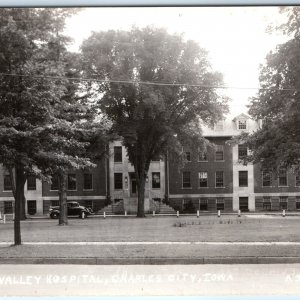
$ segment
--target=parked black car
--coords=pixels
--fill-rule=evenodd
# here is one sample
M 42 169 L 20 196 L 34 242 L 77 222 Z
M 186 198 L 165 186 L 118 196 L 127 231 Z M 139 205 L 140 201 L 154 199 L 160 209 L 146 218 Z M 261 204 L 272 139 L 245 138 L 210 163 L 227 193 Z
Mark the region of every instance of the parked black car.
M 85 218 L 90 215 L 94 214 L 94 213 L 91 208 L 87 208 L 83 206 L 82 206 L 77 202 L 72 201 L 67 203 L 68 216 L 77 216 L 83 218 Z M 49 214 L 52 219 L 56 219 L 59 217 L 60 211 L 60 207 L 58 206 L 51 206 L 49 210 Z

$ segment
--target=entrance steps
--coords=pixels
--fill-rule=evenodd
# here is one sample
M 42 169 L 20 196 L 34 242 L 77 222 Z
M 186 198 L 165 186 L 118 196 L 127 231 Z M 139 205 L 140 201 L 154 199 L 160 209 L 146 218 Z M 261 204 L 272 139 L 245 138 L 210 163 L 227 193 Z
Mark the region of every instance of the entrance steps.
M 176 211 L 170 206 L 164 203 L 157 201 L 151 200 L 152 204 L 151 202 L 150 212 L 156 211 L 154 212 L 157 214 L 176 214 Z
M 113 203 L 106 206 L 99 211 L 98 212 L 97 214 L 104 215 L 104 211 L 106 215 L 123 214 L 124 214 L 124 205 L 123 200 L 121 200 L 116 203 L 113 204 Z

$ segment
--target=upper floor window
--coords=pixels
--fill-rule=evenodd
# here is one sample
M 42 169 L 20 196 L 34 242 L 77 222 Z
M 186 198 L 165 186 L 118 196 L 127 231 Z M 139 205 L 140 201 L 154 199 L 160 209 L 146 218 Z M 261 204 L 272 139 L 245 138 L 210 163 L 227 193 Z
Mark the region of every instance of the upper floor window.
M 241 160 L 245 158 L 246 156 L 247 158 L 247 146 L 243 144 L 239 144 L 241 145 L 238 145 L 238 159 Z
M 239 186 L 242 187 L 247 187 L 248 185 L 248 171 L 239 171 Z
M 267 171 L 262 171 L 262 186 L 265 187 L 270 187 L 272 184 L 272 176 L 271 172 Z
M 4 175 L 4 191 L 12 191 L 12 185 L 10 175 Z
M 295 178 L 296 183 L 295 184 L 298 188 L 300 185 L 300 171 L 297 171 Z
M 75 190 L 77 189 L 77 185 L 76 174 L 68 174 L 68 190 Z
M 184 156 L 185 160 L 186 161 L 190 162 L 191 160 L 191 153 L 192 152 L 188 151 L 186 152 L 185 153 L 185 158 Z
M 198 154 L 198 161 L 208 161 L 207 152 L 205 151 L 201 152 L 201 150 Z
M 199 172 L 199 187 L 207 187 L 208 185 L 208 173 L 206 172 Z
M 114 149 L 114 162 L 122 162 L 122 146 L 115 146 Z
M 92 190 L 93 188 L 93 174 L 91 173 L 84 173 L 83 176 L 84 181 L 83 184 L 83 189 L 86 190 Z
M 182 175 L 182 187 L 185 188 L 190 188 L 191 186 L 191 178 L 190 174 L 191 176 L 190 172 L 183 172 Z
M 160 173 L 158 172 L 152 172 L 152 188 L 160 188 Z
M 224 187 L 224 172 L 222 171 L 217 171 L 216 174 L 216 187 Z
M 55 191 L 59 189 L 59 186 L 58 175 L 53 175 L 51 179 L 51 187 L 50 189 Z
M 282 168 L 280 168 L 278 176 L 278 181 L 279 179 L 278 184 L 280 186 L 286 186 L 288 185 L 287 180 L 287 173 L 286 169 Z
M 238 128 L 239 130 L 243 130 L 247 129 L 247 120 L 238 120 Z
M 224 161 L 224 150 L 223 145 L 216 145 L 215 158 L 216 161 Z
M 27 190 L 36 190 L 36 177 L 33 175 L 29 175 L 27 178 Z

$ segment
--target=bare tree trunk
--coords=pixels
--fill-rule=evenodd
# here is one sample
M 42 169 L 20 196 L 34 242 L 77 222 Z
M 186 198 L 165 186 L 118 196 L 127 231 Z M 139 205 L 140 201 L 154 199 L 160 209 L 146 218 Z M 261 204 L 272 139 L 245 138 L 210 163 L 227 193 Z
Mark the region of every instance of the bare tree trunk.
M 58 175 L 59 183 L 59 196 L 60 210 L 59 221 L 59 225 L 68 225 L 67 206 L 67 186 L 66 188 L 67 180 L 67 176 L 64 171 L 60 171 Z
M 138 195 L 138 202 L 137 217 L 141 217 L 139 218 L 145 217 L 144 206 L 145 187 L 145 176 L 142 175 L 137 181 Z
M 16 183 L 13 168 L 11 167 L 6 167 L 8 170 L 10 177 L 12 188 L 12 192 L 15 199 L 16 197 Z M 26 201 L 25 194 L 23 191 L 23 198 L 20 205 L 21 205 L 20 212 L 21 210 L 20 220 L 24 220 L 27 219 L 25 211 Z M 23 190 L 24 192 L 24 187 Z
M 16 179 L 15 200 L 15 208 L 14 229 L 14 245 L 21 245 L 21 228 L 20 224 L 21 216 L 21 204 L 23 200 L 24 191 L 24 187 L 26 179 L 26 178 L 23 165 L 16 165 L 15 171 L 16 175 Z

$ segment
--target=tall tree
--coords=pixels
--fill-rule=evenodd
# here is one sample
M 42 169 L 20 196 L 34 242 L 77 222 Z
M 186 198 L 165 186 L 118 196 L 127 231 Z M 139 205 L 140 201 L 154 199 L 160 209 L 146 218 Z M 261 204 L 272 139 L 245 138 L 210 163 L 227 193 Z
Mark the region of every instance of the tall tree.
M 143 29 L 134 28 L 130 31 L 113 31 L 93 33 L 82 45 L 83 63 L 86 76 L 106 81 L 102 82 L 96 81 L 90 85 L 98 100 L 100 110 L 112 124 L 112 131 L 121 138 L 126 149 L 130 160 L 134 167 L 138 192 L 138 206 L 137 217 L 144 217 L 144 195 L 146 178 L 151 160 L 159 155 L 163 154 L 168 147 L 175 152 L 181 152 L 183 144 L 189 143 L 197 147 L 204 141 L 201 135 L 200 121 L 211 123 L 218 119 L 226 109 L 227 98 L 217 94 L 214 88 L 222 83 L 222 74 L 212 72 L 207 57 L 207 52 L 196 43 L 192 41 L 185 41 L 182 35 L 170 35 L 163 29 L 148 27 Z M 190 85 L 203 85 L 203 88 L 188 86 Z
M 51 80 L 44 76 L 65 76 L 64 62 L 58 57 L 61 48 L 65 47 L 70 39 L 58 33 L 63 30 L 65 19 L 74 13 L 74 9 L 27 9 L 3 8 L 0 12 L 0 121 L 0 162 L 14 169 L 15 173 L 15 205 L 14 238 L 15 245 L 21 244 L 21 232 L 20 228 L 21 204 L 24 197 L 24 185 L 28 174 L 34 174 L 42 178 L 43 161 L 40 160 L 44 150 L 49 144 L 48 140 L 43 139 L 48 131 L 57 124 L 57 118 L 55 114 L 56 106 L 60 104 L 65 91 L 66 80 Z
M 243 135 L 241 138 L 245 140 L 252 152 L 248 159 L 255 163 L 261 163 L 263 168 L 271 169 L 276 172 L 279 166 L 287 168 L 300 165 L 300 50 L 300 11 L 299 7 L 281 9 L 280 11 L 287 16 L 287 22 L 274 30 L 280 30 L 288 36 L 288 41 L 283 44 L 277 46 L 276 51 L 269 53 L 266 58 L 266 63 L 261 67 L 260 80 L 261 88 L 256 96 L 251 99 L 249 112 L 256 120 L 261 120 L 262 124 L 261 129 L 250 135 Z

